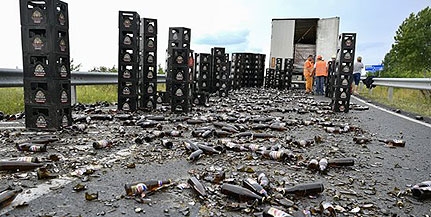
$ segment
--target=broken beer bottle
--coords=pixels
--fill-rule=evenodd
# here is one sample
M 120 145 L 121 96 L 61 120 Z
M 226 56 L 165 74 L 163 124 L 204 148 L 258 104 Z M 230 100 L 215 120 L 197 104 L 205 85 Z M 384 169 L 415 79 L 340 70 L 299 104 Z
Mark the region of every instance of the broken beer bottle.
M 31 170 L 42 166 L 45 164 L 40 163 L 36 163 L 23 161 L 0 161 L 0 171 L 24 171 Z
M 188 183 L 200 196 L 205 197 L 207 196 L 205 188 L 199 180 L 195 177 L 192 177 L 188 179 Z
M 251 178 L 245 178 L 243 181 L 243 185 L 247 188 L 262 196 L 267 197 L 268 197 L 268 194 L 266 190 L 255 180 Z
M 23 143 L 21 144 L 17 144 L 16 146 L 19 151 L 39 152 L 46 152 L 47 148 L 46 149 L 46 144 L 41 144 L 27 143 Z
M 378 141 L 382 142 L 388 145 L 389 146 L 401 147 L 405 147 L 405 142 L 404 140 L 396 139 L 378 139 Z
M 22 193 L 22 189 L 17 189 L 13 190 L 9 189 L 3 190 L 5 191 L 0 192 L 0 209 L 1 209 L 7 206 L 12 203 L 12 202 L 17 196 L 21 191 Z
M 173 182 L 169 179 L 167 180 L 150 180 L 148 181 L 138 182 L 130 184 L 125 184 L 124 188 L 125 188 L 126 193 L 128 196 L 139 195 L 146 192 L 150 192 L 155 191 L 161 187 L 165 185 L 171 184 Z
M 238 200 L 242 202 L 248 202 L 246 201 L 256 200 L 261 203 L 264 199 L 265 198 L 261 196 L 248 189 L 237 185 L 229 184 L 223 184 L 221 188 L 221 193 L 222 193 Z
M 320 193 L 324 191 L 324 188 L 323 183 L 319 182 L 315 182 L 317 183 L 310 183 L 297 185 L 289 188 L 280 189 L 283 194 L 294 194 L 298 196 L 314 195 Z

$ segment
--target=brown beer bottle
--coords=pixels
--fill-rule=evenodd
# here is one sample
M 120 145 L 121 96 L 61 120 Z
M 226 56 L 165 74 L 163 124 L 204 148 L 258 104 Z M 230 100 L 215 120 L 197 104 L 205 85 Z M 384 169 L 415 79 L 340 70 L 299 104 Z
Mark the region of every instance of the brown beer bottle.
M 47 148 L 46 149 L 46 144 L 41 144 L 27 143 L 23 143 L 21 144 L 17 144 L 16 146 L 19 151 L 39 152 L 46 152 Z
M 255 180 L 251 178 L 245 178 L 243 181 L 243 185 L 247 188 L 262 196 L 267 197 L 268 197 L 268 194 L 266 190 Z
M 263 202 L 263 197 L 246 188 L 237 185 L 229 184 L 223 184 L 221 188 L 221 193 L 222 193 L 229 196 L 234 198 L 242 202 L 246 202 L 252 200 L 258 200 L 260 203 Z
M 93 148 L 98 149 L 108 148 L 112 147 L 113 143 L 113 142 L 109 140 L 104 139 L 102 140 L 96 141 L 92 143 Z
M 331 167 L 335 167 L 350 166 L 354 166 L 354 158 L 335 158 L 337 159 L 332 159 L 328 160 L 328 166 Z
M 12 190 L 8 189 L 0 193 L 0 209 L 1 209 L 7 206 L 12 203 L 12 202 L 21 191 L 22 193 L 22 189 Z
M 293 216 L 277 208 L 273 207 L 265 207 L 263 211 L 263 217 L 291 217 Z
M 257 179 L 258 183 L 264 188 L 269 187 L 269 180 L 265 173 L 261 172 L 260 172 Z
M 194 161 L 200 158 L 203 153 L 203 150 L 199 149 L 195 151 L 190 154 L 187 158 L 187 160 L 192 161 Z
M 39 163 L 28 162 L 22 161 L 0 161 L 0 171 L 24 171 L 31 170 L 42 166 L 45 164 Z
M 404 147 L 405 147 L 405 141 L 403 140 L 397 139 L 391 140 L 393 139 L 379 139 L 378 141 L 382 142 L 388 145 L 389 146 Z
M 140 182 L 138 182 L 130 184 L 125 184 L 125 190 L 127 195 L 130 196 L 142 194 L 142 193 L 147 192 L 155 191 L 159 188 L 165 185 L 171 184 L 172 181 L 169 179 L 167 180 L 152 180 Z
M 319 182 L 315 182 L 317 183 L 313 183 L 303 184 L 298 185 L 288 188 L 284 188 L 282 191 L 282 193 L 287 194 L 294 194 L 298 196 L 314 195 L 320 193 L 324 191 L 324 188 L 323 183 Z
M 183 143 L 186 149 L 193 152 L 199 149 L 199 148 L 196 143 L 197 142 L 194 142 L 190 140 L 185 140 Z
M 195 177 L 192 177 L 188 179 L 188 183 L 200 196 L 205 197 L 207 196 L 205 188 L 199 180 Z
M 365 144 L 370 142 L 371 140 L 365 137 L 354 137 L 353 140 L 356 144 Z

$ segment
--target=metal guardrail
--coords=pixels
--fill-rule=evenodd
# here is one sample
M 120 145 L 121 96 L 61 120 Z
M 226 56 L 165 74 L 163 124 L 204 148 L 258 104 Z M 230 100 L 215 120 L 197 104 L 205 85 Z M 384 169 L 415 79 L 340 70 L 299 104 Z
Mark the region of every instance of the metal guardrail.
M 118 84 L 118 74 L 109 72 L 88 72 L 85 71 L 81 72 L 71 72 L 71 86 L 82 85 L 95 85 L 114 84 Z M 0 68 L 0 87 L 23 87 L 23 69 L 14 69 Z M 166 83 L 166 76 L 162 74 L 157 74 L 157 83 Z
M 423 90 L 431 90 L 431 78 L 373 78 L 373 85 L 400 88 L 414 89 Z

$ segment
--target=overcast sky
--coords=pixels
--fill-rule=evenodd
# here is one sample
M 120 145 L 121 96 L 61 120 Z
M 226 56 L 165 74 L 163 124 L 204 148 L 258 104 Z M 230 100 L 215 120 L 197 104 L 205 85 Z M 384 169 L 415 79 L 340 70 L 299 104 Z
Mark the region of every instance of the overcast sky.
M 431 0 L 363 0 L 359 1 L 341 0 L 311 0 L 307 1 L 297 0 L 219 0 L 215 1 L 197 0 L 157 0 L 153 1 L 145 0 L 119 0 L 115 1 L 97 0 L 65 0 L 69 4 L 70 24 L 69 30 L 70 36 L 71 55 L 75 63 L 82 63 L 82 72 L 94 67 L 105 66 L 111 67 L 118 64 L 118 11 L 136 11 L 143 17 L 158 19 L 158 62 L 164 66 L 165 52 L 167 45 L 169 27 L 186 27 L 191 28 L 191 48 L 200 53 L 209 53 L 212 47 L 225 47 L 229 53 L 236 52 L 253 52 L 267 54 L 267 63 L 269 59 L 271 31 L 271 19 L 276 18 L 317 18 L 340 17 L 340 32 L 357 32 L 357 46 L 356 55 L 362 55 L 364 64 L 380 64 L 385 55 L 390 49 L 395 33 L 399 26 L 410 13 L 416 13 L 427 6 L 431 5 Z M 0 24 L 2 28 L 0 36 L 1 47 L 0 58 L 0 68 L 22 68 L 21 32 L 20 27 L 19 0 L 1 0 Z

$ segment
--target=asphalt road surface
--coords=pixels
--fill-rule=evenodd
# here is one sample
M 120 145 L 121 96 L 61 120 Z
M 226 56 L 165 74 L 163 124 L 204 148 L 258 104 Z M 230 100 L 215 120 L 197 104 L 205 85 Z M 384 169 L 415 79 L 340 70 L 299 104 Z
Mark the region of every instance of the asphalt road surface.
M 57 134 L 60 140 L 48 145 L 48 151 L 43 153 L 19 152 L 14 145 L 37 134 L 22 128 L 19 123 L 2 123 L 3 128 L 0 132 L 0 155 L 2 159 L 26 156 L 36 156 L 43 159 L 55 156 L 60 160 L 47 162 L 47 169 L 60 176 L 53 179 L 37 179 L 36 170 L 12 172 L 0 171 L 0 185 L 24 189 L 12 203 L 0 210 L 0 216 L 261 216 L 263 207 L 274 206 L 295 216 L 304 216 L 308 212 L 315 216 L 322 216 L 319 206 L 321 202 L 330 202 L 338 216 L 429 216 L 431 212 L 431 200 L 419 200 L 412 196 L 409 190 L 412 185 L 431 179 L 431 124 L 406 118 L 382 110 L 355 98 L 350 101 L 356 108 L 368 106 L 368 110 L 352 110 L 348 113 L 332 113 L 327 106 L 330 100 L 320 96 L 305 96 L 301 92 L 247 89 L 231 94 L 228 100 L 213 97 L 207 107 L 197 107 L 189 115 L 175 115 L 161 109 L 153 113 L 138 112 L 128 121 L 115 118 L 115 107 L 108 106 L 77 108 L 73 117 L 82 116 L 92 112 L 114 115 L 113 120 L 92 120 L 85 124 L 87 128 L 83 130 L 70 129 L 48 134 Z M 290 150 L 296 158 L 281 161 L 268 159 L 253 151 L 239 151 L 227 150 L 219 154 L 205 154 L 195 161 L 187 161 L 190 152 L 182 145 L 185 139 L 216 145 L 223 145 L 222 141 L 229 141 L 244 145 L 257 144 L 268 148 Z M 267 189 L 272 197 L 261 204 L 241 201 L 221 193 L 220 188 L 223 183 L 242 185 L 242 180 L 247 177 L 256 178 L 259 171 L 269 176 L 270 185 Z M 208 138 L 193 137 L 191 132 L 204 126 L 219 130 L 220 126 L 213 123 L 223 123 L 235 127 L 240 131 L 269 133 L 273 138 L 238 137 L 236 133 L 223 139 L 215 135 Z M 127 196 L 123 184 L 141 181 L 171 179 L 174 183 L 142 197 L 138 196 Z M 350 167 L 329 168 L 323 173 L 307 169 L 309 159 L 355 158 L 355 165 Z M 323 182 L 325 189 L 321 194 L 307 196 L 281 195 L 276 188 L 285 188 L 312 182 Z M 165 131 L 178 130 L 182 132 L 181 137 L 167 136 L 140 144 L 135 141 L 137 137 L 148 135 L 156 129 Z M 167 118 L 154 127 L 144 128 L 136 125 L 136 120 L 151 115 L 163 115 Z M 187 185 L 187 180 L 194 175 L 206 186 L 208 197 L 202 198 Z M 376 139 L 400 139 L 407 141 L 405 147 L 389 147 Z M 323 126 L 329 123 L 348 127 L 348 132 L 338 133 L 328 133 Z M 114 142 L 111 148 L 97 150 L 92 147 L 92 141 L 107 139 Z M 75 176 L 73 172 L 81 168 L 93 168 L 95 172 L 89 175 Z M 366 144 L 355 144 L 353 138 L 357 136 L 363 136 L 372 140 Z M 167 149 L 161 145 L 162 138 L 173 142 L 173 149 Z M 212 177 L 225 171 L 225 179 L 221 182 L 214 182 Z M 277 123 L 287 127 L 282 132 L 266 126 Z M 303 140 L 314 141 L 310 146 L 288 141 L 290 136 L 295 141 Z M 77 192 L 73 188 L 79 184 L 86 185 L 86 190 Z M 85 193 L 98 195 L 96 200 L 86 200 Z M 203 122 L 198 124 L 187 123 L 191 119 L 199 119 Z M 322 142 L 315 141 L 315 136 L 321 137 Z

